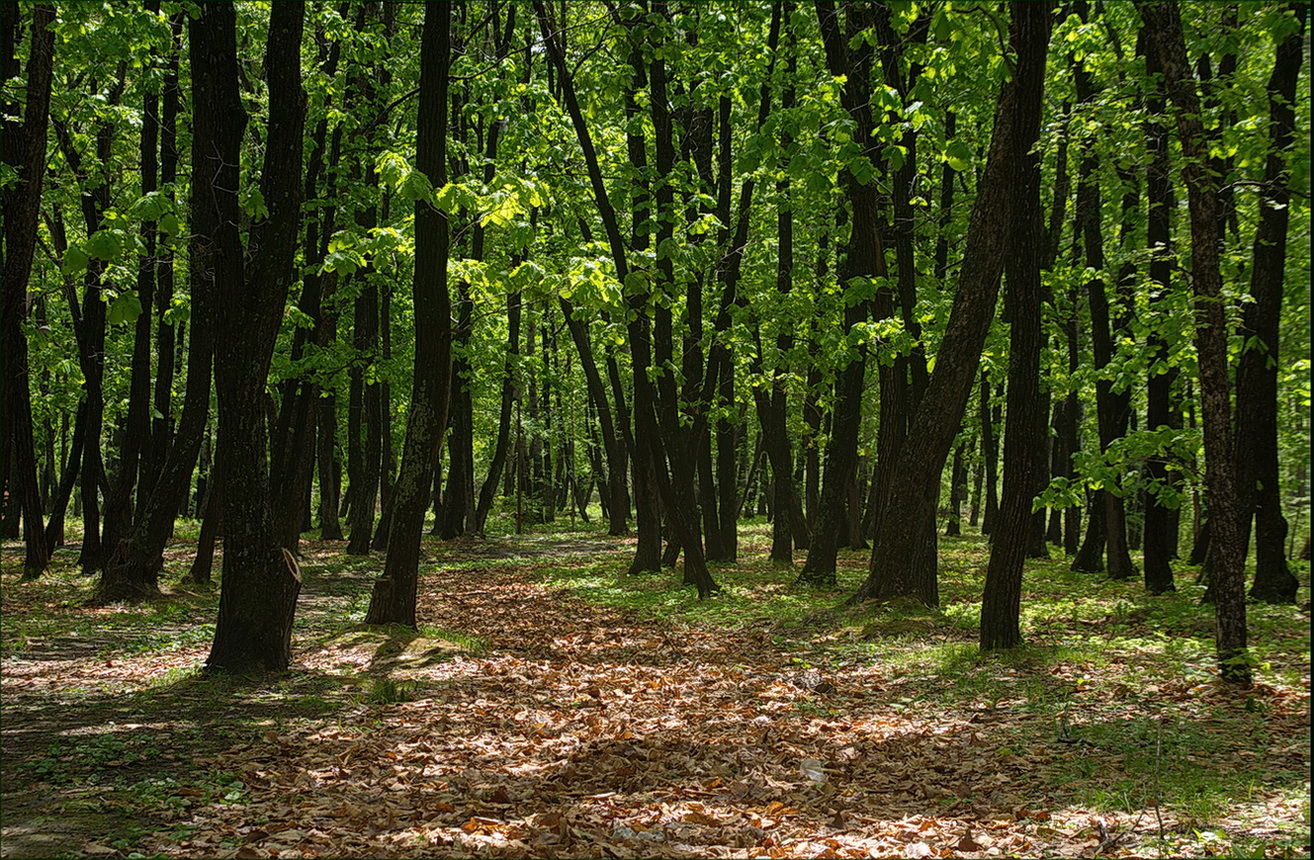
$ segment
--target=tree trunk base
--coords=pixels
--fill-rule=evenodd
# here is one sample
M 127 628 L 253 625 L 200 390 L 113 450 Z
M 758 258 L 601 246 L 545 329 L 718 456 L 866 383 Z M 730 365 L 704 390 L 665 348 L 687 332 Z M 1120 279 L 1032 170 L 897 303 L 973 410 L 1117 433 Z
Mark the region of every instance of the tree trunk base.
M 90 605 L 101 606 L 118 602 L 134 604 L 160 597 L 161 593 L 158 584 L 158 576 L 162 566 L 162 558 L 149 563 L 131 556 L 131 544 L 127 541 L 121 541 L 118 547 L 106 564 L 94 597 L 89 601 Z

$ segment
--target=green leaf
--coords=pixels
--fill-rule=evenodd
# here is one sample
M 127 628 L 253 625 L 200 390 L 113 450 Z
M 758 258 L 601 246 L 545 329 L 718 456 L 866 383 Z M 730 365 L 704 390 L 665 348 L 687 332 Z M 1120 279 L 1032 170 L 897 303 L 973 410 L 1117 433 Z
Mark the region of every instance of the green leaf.
M 160 232 L 171 237 L 177 236 L 181 231 L 181 227 L 178 218 L 172 213 L 166 213 L 160 217 L 157 226 Z
M 61 267 L 61 273 L 70 276 L 74 276 L 79 274 L 86 270 L 89 260 L 88 256 L 79 248 L 75 246 L 67 249 Z
M 963 142 L 955 139 L 949 142 L 945 151 L 945 159 L 954 170 L 962 172 L 968 171 L 972 166 L 973 154 L 970 148 Z
M 116 230 L 99 230 L 90 237 L 85 244 L 85 251 L 88 256 L 107 261 L 112 261 L 119 257 L 123 249 L 123 243 L 122 238 Z
M 418 170 L 412 170 L 400 184 L 399 191 L 405 200 L 413 203 L 418 200 L 430 198 L 434 190 L 431 183 L 425 174 Z M 441 208 L 445 208 L 441 199 L 436 203 Z M 448 185 L 444 191 L 452 187 Z M 449 212 L 455 211 L 448 208 Z
M 949 19 L 942 7 L 937 13 L 932 24 L 931 29 L 936 41 L 941 43 L 950 41 L 952 30 L 952 26 Z
M 260 190 L 256 185 L 252 184 L 242 189 L 239 195 L 239 202 L 242 208 L 253 220 L 260 221 L 267 217 L 269 213 L 266 203 Z
M 111 304 L 107 314 L 107 322 L 112 325 L 127 324 L 133 323 L 142 312 L 142 307 L 134 292 L 123 292 L 118 295 Z
M 129 210 L 129 214 L 142 221 L 155 221 L 173 210 L 173 202 L 163 193 L 157 191 L 147 193 L 133 203 Z
M 848 161 L 848 168 L 859 185 L 866 185 L 870 183 L 875 173 L 875 169 L 870 159 L 865 156 L 858 156 Z

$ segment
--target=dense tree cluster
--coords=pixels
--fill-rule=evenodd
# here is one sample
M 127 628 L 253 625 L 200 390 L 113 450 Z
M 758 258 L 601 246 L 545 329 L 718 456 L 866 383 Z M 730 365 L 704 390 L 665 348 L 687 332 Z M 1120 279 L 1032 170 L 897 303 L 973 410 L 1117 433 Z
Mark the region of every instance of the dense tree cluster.
M 851 601 L 908 596 L 938 602 L 937 533 L 976 525 L 993 537 L 980 634 L 983 649 L 1017 645 L 1023 559 L 1066 551 L 1076 569 L 1134 578 L 1139 551 L 1149 592 L 1168 592 L 1188 553 L 1208 579 L 1224 676 L 1247 682 L 1245 610 L 1248 546 L 1255 545 L 1253 598 L 1290 603 L 1298 585 L 1287 564 L 1296 536 L 1282 510 L 1305 510 L 1309 443 L 1308 3 L 874 2 L 381 2 L 3 4 L 3 522 L 36 577 L 65 537 L 69 507 L 82 524 L 80 561 L 106 602 L 154 595 L 175 519 L 192 514 L 204 521 L 192 576 L 206 581 L 217 535 L 225 540 L 221 606 L 211 667 L 286 667 L 299 584 L 298 540 L 312 528 L 353 554 L 384 553 L 367 620 L 413 625 L 421 536 L 427 521 L 441 538 L 482 533 L 499 510 L 522 526 L 600 509 L 611 534 L 637 533 L 633 573 L 677 564 L 701 597 L 717 591 L 716 565 L 736 560 L 739 518 L 768 513 L 779 564 L 806 550 L 801 581 L 833 586 L 840 547 L 871 547 L 870 575 Z

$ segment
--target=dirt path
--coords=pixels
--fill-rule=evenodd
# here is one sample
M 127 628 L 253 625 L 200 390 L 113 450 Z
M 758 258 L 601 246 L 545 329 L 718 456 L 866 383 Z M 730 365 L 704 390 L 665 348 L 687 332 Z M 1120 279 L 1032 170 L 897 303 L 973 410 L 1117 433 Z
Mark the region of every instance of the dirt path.
M 551 592 L 535 571 L 503 568 L 469 569 L 428 583 L 420 624 L 470 632 L 487 642 L 487 653 L 418 666 L 398 665 L 391 674 L 414 700 L 341 714 L 326 724 L 294 725 L 217 757 L 215 765 L 240 774 L 250 793 L 237 803 L 198 810 L 182 852 L 241 856 L 370 856 L 972 856 L 989 848 L 1049 856 L 1091 847 L 1099 840 L 1089 815 L 1053 816 L 1031 781 L 981 759 L 992 729 L 962 719 L 912 719 L 892 713 L 885 679 L 874 666 L 820 675 L 802 671 L 776 648 L 771 630 L 736 633 L 675 629 L 639 616 L 592 606 Z M 342 675 L 366 664 L 351 644 L 306 656 L 307 671 Z M 179 850 L 162 840 L 152 850 Z

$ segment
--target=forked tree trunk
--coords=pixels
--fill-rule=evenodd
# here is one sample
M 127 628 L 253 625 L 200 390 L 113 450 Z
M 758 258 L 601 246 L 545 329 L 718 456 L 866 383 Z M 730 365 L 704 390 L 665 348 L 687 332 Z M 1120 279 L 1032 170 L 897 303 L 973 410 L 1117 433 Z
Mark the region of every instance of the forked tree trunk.
M 1038 137 L 1051 10 L 1050 3 L 1012 2 L 1011 38 L 1018 57 L 1014 76 L 1001 87 L 990 151 L 971 216 L 957 293 L 934 370 L 923 399 L 912 419 L 889 500 L 880 519 L 882 525 L 873 548 L 868 577 L 849 603 L 911 595 L 932 606 L 939 603 L 937 565 L 934 553 L 920 538 L 930 521 L 933 530 L 941 473 L 972 389 L 981 352 L 997 300 L 1000 277 L 1020 203 L 1021 184 L 1015 178 L 1023 172 L 1028 152 Z
M 260 189 L 270 214 L 252 227 L 245 253 L 239 232 L 238 165 L 246 119 L 238 84 L 235 10 L 222 4 L 209 5 L 191 22 L 194 130 L 202 154 L 195 168 L 202 179 L 201 201 L 217 215 L 214 262 L 216 283 L 224 285 L 225 301 L 216 303 L 215 385 L 220 406 L 217 463 L 223 474 L 224 571 L 215 636 L 206 667 L 221 671 L 285 670 L 291 662 L 291 628 L 302 580 L 294 555 L 279 545 L 271 509 L 265 385 L 292 275 L 300 219 L 302 154 L 305 102 L 300 73 L 301 40 L 305 8 L 303 2 L 282 2 L 271 7 L 265 74 L 269 89 L 269 117 Z

